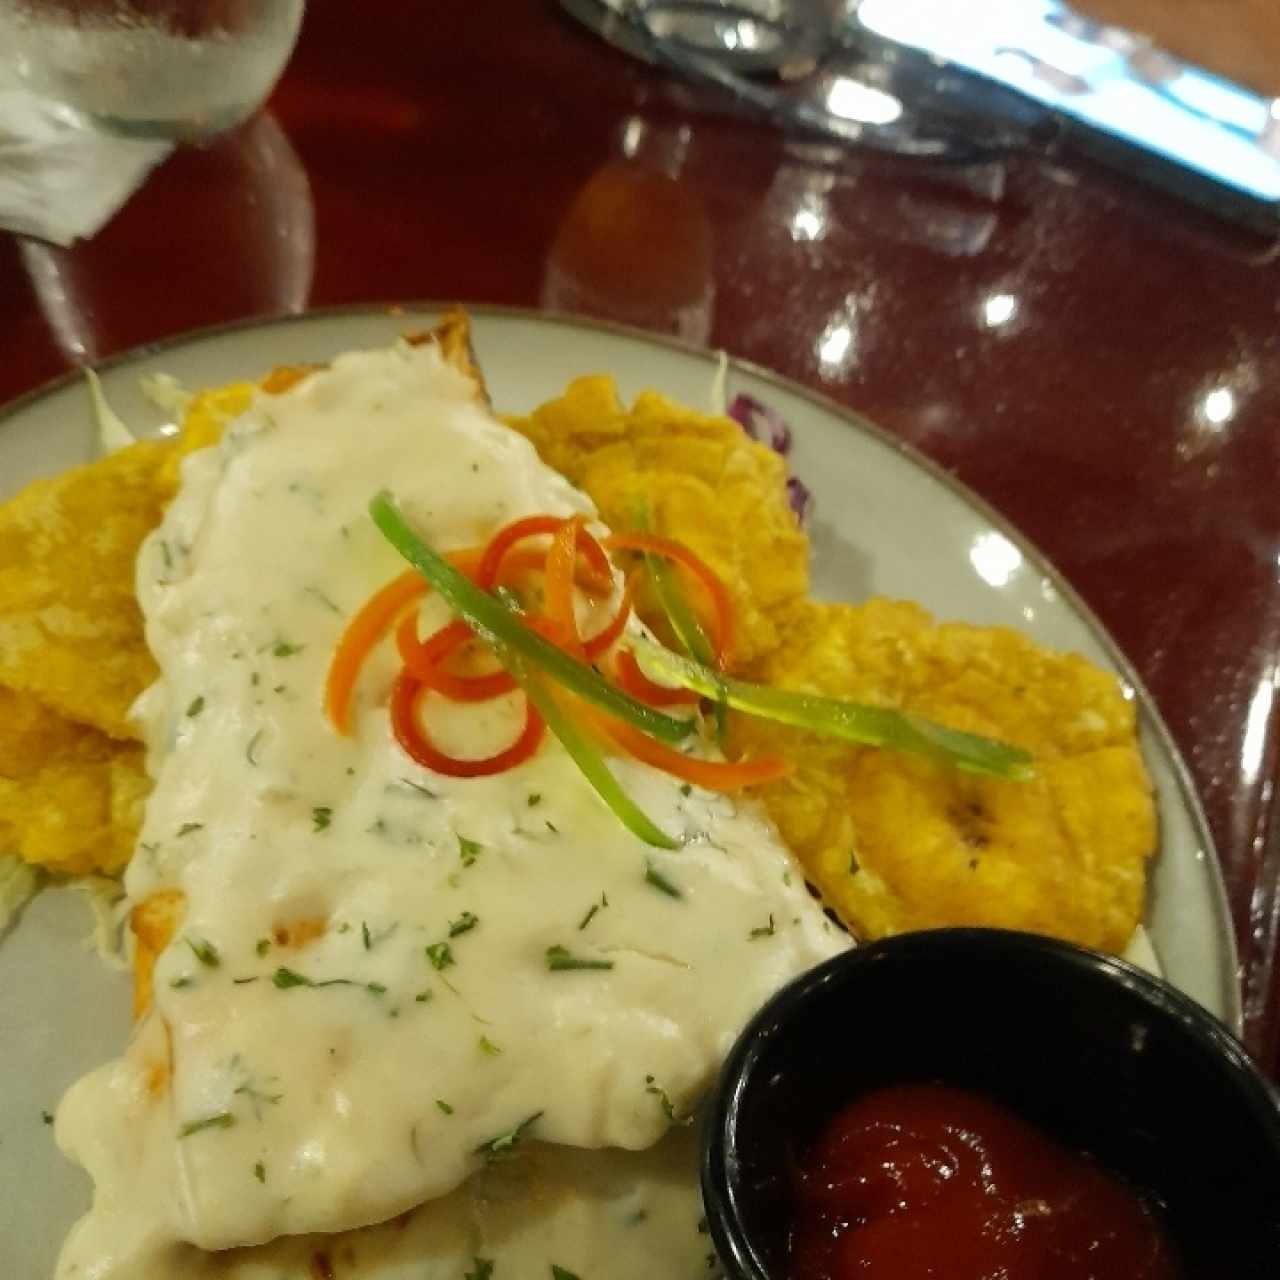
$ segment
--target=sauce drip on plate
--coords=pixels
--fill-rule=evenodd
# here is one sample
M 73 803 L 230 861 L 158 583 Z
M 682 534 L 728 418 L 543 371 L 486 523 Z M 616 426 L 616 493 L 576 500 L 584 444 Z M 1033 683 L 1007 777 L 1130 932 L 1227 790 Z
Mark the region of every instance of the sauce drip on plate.
M 1085 1156 L 1059 1146 L 1011 1112 L 979 1095 L 946 1086 L 903 1084 L 873 1091 L 840 1111 L 821 1134 L 802 1171 L 790 1280 L 1153 1280 L 1179 1280 L 1181 1270 L 1153 1212 L 1135 1192 Z

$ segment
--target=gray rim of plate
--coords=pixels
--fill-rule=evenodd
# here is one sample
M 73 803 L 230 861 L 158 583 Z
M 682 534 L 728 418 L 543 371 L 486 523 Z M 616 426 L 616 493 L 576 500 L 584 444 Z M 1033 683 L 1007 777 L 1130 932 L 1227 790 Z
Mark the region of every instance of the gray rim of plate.
M 1030 565 L 1052 584 L 1063 600 L 1083 622 L 1122 679 L 1132 687 L 1139 708 L 1174 771 L 1181 801 L 1192 820 L 1198 842 L 1209 856 L 1215 909 L 1220 919 L 1227 971 L 1238 976 L 1227 991 L 1223 1020 L 1238 1036 L 1244 1025 L 1239 976 L 1239 955 L 1217 848 L 1185 760 L 1148 689 L 1131 662 L 1098 617 L 1051 560 L 990 503 L 911 444 L 833 399 L 763 366 L 723 352 L 728 368 L 802 399 L 900 455 L 977 513 L 1016 547 Z M 470 314 L 605 333 L 634 342 L 674 351 L 716 366 L 722 353 L 670 335 L 655 333 L 625 324 L 565 312 L 506 305 L 429 300 L 380 303 L 352 303 L 311 309 L 297 313 L 265 314 L 192 329 L 119 352 L 90 366 L 96 371 L 110 370 L 225 334 L 271 329 L 346 316 L 435 319 L 457 306 Z M 0 431 L 13 418 L 46 397 L 71 387 L 84 376 L 78 367 L 0 406 Z

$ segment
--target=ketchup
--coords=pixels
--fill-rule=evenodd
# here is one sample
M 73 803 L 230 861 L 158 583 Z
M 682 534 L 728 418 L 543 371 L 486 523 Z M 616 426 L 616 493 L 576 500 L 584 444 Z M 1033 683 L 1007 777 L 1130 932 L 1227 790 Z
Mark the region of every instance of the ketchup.
M 1180 1280 L 1182 1273 L 1152 1211 L 1137 1194 L 1086 1157 L 1059 1146 L 1000 1105 L 963 1090 L 933 1084 L 885 1087 L 862 1097 L 836 1115 L 819 1138 L 801 1173 L 790 1280 Z

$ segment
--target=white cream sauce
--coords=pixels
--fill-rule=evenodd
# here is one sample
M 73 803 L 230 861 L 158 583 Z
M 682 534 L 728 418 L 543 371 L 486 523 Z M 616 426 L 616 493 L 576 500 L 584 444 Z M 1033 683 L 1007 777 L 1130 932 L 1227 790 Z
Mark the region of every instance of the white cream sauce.
M 626 760 L 611 762 L 630 794 L 684 847 L 657 852 L 631 836 L 599 801 L 558 744 L 549 739 L 532 760 L 496 778 L 449 780 L 414 766 L 391 737 L 385 701 L 397 662 L 388 642 L 370 663 L 359 687 L 352 737 L 336 735 L 321 712 L 324 671 L 346 620 L 372 591 L 405 568 L 365 515 L 369 497 L 388 487 L 434 547 L 478 545 L 503 523 L 531 512 L 592 513 L 590 504 L 475 401 L 472 386 L 430 347 L 401 347 L 344 356 L 281 396 L 262 395 L 219 445 L 187 459 L 180 494 L 139 557 L 138 594 L 162 677 L 140 702 L 156 785 L 126 884 L 133 902 L 170 887 L 186 894 L 186 922 L 155 968 L 155 1005 L 122 1058 L 76 1084 L 58 1112 L 57 1139 L 95 1178 L 95 1206 L 64 1247 L 60 1278 L 169 1276 L 141 1265 L 181 1242 L 213 1250 L 382 1222 L 451 1192 L 485 1164 L 484 1148 L 521 1126 L 521 1141 L 585 1148 L 649 1148 L 697 1102 L 742 1023 L 786 980 L 847 945 L 811 898 L 769 824 L 753 809 Z M 549 946 L 614 964 L 611 970 L 551 972 L 545 960 Z M 301 948 L 269 942 L 279 926 L 323 920 L 324 933 Z M 586 1157 L 564 1164 L 583 1204 L 591 1204 L 597 1166 Z M 172 1083 L 157 1099 L 145 1088 L 146 1072 L 172 1050 Z M 680 890 L 673 898 L 645 878 L 649 867 Z M 424 628 L 440 621 L 439 603 L 426 602 Z M 466 733 L 466 717 L 452 717 L 451 742 Z M 445 1262 L 428 1276 L 464 1274 Z

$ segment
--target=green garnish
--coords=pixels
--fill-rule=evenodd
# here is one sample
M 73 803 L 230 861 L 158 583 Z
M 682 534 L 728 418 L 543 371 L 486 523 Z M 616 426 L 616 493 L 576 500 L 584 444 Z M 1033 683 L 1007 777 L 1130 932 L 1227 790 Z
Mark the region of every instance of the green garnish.
M 464 868 L 469 868 L 476 862 L 484 847 L 481 843 L 458 834 L 457 839 L 459 846 L 461 862 Z
M 315 806 L 312 811 L 313 828 L 315 832 L 320 832 L 325 830 L 330 826 L 333 812 L 332 808 L 327 806 Z
M 527 803 L 530 808 L 535 807 L 540 804 L 543 798 L 540 793 L 530 793 L 527 798 Z
M 683 897 L 683 893 L 680 888 L 656 869 L 652 862 L 647 862 L 644 881 L 669 897 L 679 899 Z
M 361 929 L 363 945 L 365 950 L 371 950 L 373 944 L 371 935 L 366 922 L 362 921 L 361 925 Z
M 577 927 L 579 931 L 585 930 L 598 911 L 608 907 L 607 893 L 602 893 L 600 902 L 592 904 L 583 917 Z
M 768 925 L 754 928 L 748 933 L 748 940 L 756 940 L 760 938 L 773 936 L 776 933 L 774 915 L 770 913 L 768 919 Z
M 300 653 L 305 649 L 306 645 L 298 645 L 282 639 L 275 642 L 271 650 L 274 657 L 281 658 L 288 658 Z
M 495 1264 L 492 1260 L 473 1256 L 473 1270 L 466 1273 L 462 1280 L 491 1280 L 494 1274 Z
M 451 938 L 459 936 L 468 932 L 475 928 L 479 922 L 478 917 L 469 911 L 464 911 L 457 920 L 450 921 L 447 935 Z
M 552 1263 L 550 1266 L 552 1280 L 581 1280 L 578 1275 L 556 1264 Z
M 272 982 L 278 989 L 285 990 L 300 987 L 319 989 L 337 986 L 361 986 L 369 993 L 375 996 L 382 996 L 388 989 L 382 984 L 374 982 L 362 983 L 354 979 L 340 978 L 316 980 L 283 966 L 277 969 L 272 976 Z
M 186 712 L 186 717 L 193 718 L 199 716 L 205 706 L 205 698 L 202 696 L 197 696 L 189 705 Z
M 261 1183 L 265 1183 L 266 1179 L 266 1173 L 265 1166 L 261 1160 L 255 1163 L 253 1171 L 256 1179 Z
M 547 948 L 545 953 L 547 968 L 551 971 L 592 970 L 609 970 L 614 968 L 613 961 L 580 957 L 574 955 L 561 945 L 554 945 Z
M 271 945 L 271 940 L 267 938 L 263 938 L 258 940 L 255 946 L 255 952 L 260 957 L 265 956 Z
M 229 1112 L 220 1112 L 199 1120 L 186 1123 L 178 1131 L 178 1138 L 182 1139 L 203 1131 L 213 1129 L 226 1129 L 232 1127 L 236 1124 L 236 1116 Z
M 643 560 L 657 599 L 679 644 L 690 658 L 707 667 L 715 666 L 715 654 L 710 640 L 687 600 L 673 566 L 662 556 L 644 552 Z M 723 736 L 725 725 L 725 705 L 722 699 L 717 698 L 714 711 L 718 738 Z M 652 532 L 652 525 L 646 505 L 638 513 L 637 523 L 642 532 Z
M 499 651 L 499 655 L 586 779 L 628 830 L 649 845 L 673 850 L 679 846 L 640 809 L 616 780 L 599 751 L 561 707 L 550 688 L 516 656 Z
M 587 700 L 666 743 L 680 742 L 692 731 L 692 723 L 655 710 L 616 689 L 588 665 L 574 659 L 522 623 L 507 607 L 492 595 L 477 586 L 417 537 L 390 495 L 383 491 L 373 499 L 368 510 L 376 526 L 400 553 L 428 581 L 451 608 L 469 623 L 481 638 L 494 647 L 500 660 L 510 669 L 508 655 L 516 654 Z
M 436 1107 L 445 1115 L 454 1115 L 454 1108 L 448 1103 L 441 1099 L 436 1099 Z
M 665 1089 L 655 1083 L 655 1077 L 649 1074 L 646 1078 L 646 1093 L 658 1098 L 664 1115 L 671 1124 L 684 1126 L 691 1124 L 693 1119 L 692 1115 L 681 1118 L 677 1116 L 670 1098 Z
M 652 680 L 687 688 L 751 715 L 851 742 L 926 756 L 965 771 L 1022 782 L 1033 776 L 1032 755 L 1016 746 L 956 730 L 907 713 L 791 690 L 778 689 L 729 678 L 638 637 L 632 641 L 632 649 L 645 675 Z
M 180 838 L 199 830 L 203 829 L 204 824 L 199 822 L 186 822 L 181 825 L 176 833 L 176 838 Z
M 194 940 L 189 937 L 185 941 L 199 962 L 206 967 L 217 968 L 220 964 L 220 955 L 216 947 L 206 940 Z
M 429 988 L 418 993 L 414 998 L 416 1003 L 425 1003 L 431 1000 L 434 994 Z
M 425 949 L 426 957 L 436 971 L 442 971 L 456 964 L 450 945 L 446 942 L 440 942 L 428 945 Z
M 478 1041 L 478 1047 L 481 1052 L 488 1056 L 497 1056 L 501 1054 L 502 1050 L 487 1038 L 487 1036 L 481 1035 Z
M 510 1130 L 482 1143 L 474 1149 L 473 1154 L 482 1155 L 487 1163 L 492 1163 L 510 1156 L 518 1143 L 525 1135 L 527 1131 L 544 1113 L 540 1110 L 523 1120 Z

